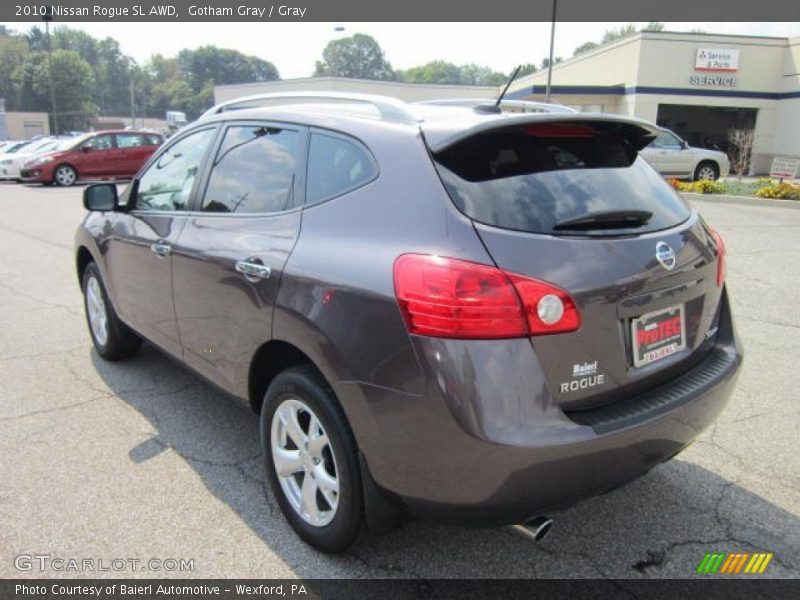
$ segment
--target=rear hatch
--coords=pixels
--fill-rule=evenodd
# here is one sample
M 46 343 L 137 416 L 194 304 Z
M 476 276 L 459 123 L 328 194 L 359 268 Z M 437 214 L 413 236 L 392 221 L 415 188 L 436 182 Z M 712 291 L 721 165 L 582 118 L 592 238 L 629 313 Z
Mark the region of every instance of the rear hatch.
M 553 115 L 545 118 L 499 120 L 430 144 L 433 158 L 446 190 L 458 209 L 468 216 L 496 265 L 504 270 L 555 284 L 571 296 L 580 313 L 581 325 L 576 332 L 531 336 L 531 342 L 544 370 L 551 393 L 565 410 L 587 409 L 622 399 L 688 370 L 700 360 L 713 342 L 722 288 L 718 282 L 716 245 L 705 223 L 637 153 L 652 139 L 652 130 L 641 122 L 616 118 Z

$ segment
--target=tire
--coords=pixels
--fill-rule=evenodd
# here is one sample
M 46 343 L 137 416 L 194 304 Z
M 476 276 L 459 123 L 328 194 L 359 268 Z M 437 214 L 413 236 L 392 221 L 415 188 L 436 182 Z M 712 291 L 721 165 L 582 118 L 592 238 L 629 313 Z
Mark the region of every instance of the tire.
M 141 339 L 126 325 L 118 319 L 110 302 L 97 265 L 91 261 L 84 270 L 82 281 L 82 286 L 87 324 L 95 349 L 101 357 L 109 361 L 116 361 L 132 357 L 137 353 L 141 345 Z
M 68 164 L 61 164 L 53 171 L 53 183 L 61 187 L 68 187 L 73 185 L 77 180 L 78 175 L 75 168 Z
M 714 162 L 708 161 L 704 161 L 699 163 L 695 170 L 693 180 L 696 181 L 707 180 L 716 181 L 719 176 L 719 167 Z
M 329 554 L 343 552 L 357 539 L 364 522 L 362 488 L 356 445 L 345 416 L 332 391 L 319 373 L 310 365 L 290 368 L 274 378 L 265 395 L 260 421 L 261 440 L 266 470 L 272 491 L 284 515 L 297 534 L 310 545 Z M 281 461 L 285 470 L 279 475 L 275 456 L 282 451 L 292 458 Z M 327 443 L 316 450 L 313 440 L 327 436 Z M 333 494 L 331 482 L 336 482 L 338 493 Z M 300 428 L 290 433 L 290 422 Z M 294 436 L 301 438 L 295 444 Z M 310 491 L 306 497 L 307 484 Z

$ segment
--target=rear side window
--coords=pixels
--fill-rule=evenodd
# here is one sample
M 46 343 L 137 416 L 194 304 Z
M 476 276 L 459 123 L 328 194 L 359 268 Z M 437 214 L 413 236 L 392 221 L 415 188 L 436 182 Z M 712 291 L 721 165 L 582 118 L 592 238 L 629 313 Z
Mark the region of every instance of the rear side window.
M 120 148 L 126 148 L 137 147 L 147 145 L 147 141 L 146 136 L 139 134 L 117 134 L 117 146 Z
M 340 137 L 313 132 L 310 143 L 306 198 L 307 204 L 314 204 L 349 192 L 373 180 L 377 175 L 377 168 L 371 155 L 359 144 Z
M 442 151 L 435 156 L 436 165 L 448 193 L 458 208 L 470 218 L 489 225 L 526 232 L 552 234 L 567 234 L 562 225 L 585 216 L 622 211 L 645 211 L 652 214 L 643 225 L 628 228 L 582 227 L 581 235 L 614 235 L 640 233 L 672 227 L 688 218 L 690 211 L 669 185 L 642 160 L 624 132 L 596 130 L 588 126 L 564 126 L 539 124 L 493 131 L 468 138 Z
M 293 207 L 302 137 L 300 131 L 268 126 L 249 125 L 229 127 L 217 154 L 210 176 L 202 206 L 204 212 L 238 213 L 266 213 L 279 212 Z

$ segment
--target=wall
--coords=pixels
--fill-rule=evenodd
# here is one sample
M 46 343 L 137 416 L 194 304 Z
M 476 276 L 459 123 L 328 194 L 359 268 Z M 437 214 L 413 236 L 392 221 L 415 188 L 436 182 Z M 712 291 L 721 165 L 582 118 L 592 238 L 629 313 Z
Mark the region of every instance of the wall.
M 50 131 L 49 126 L 48 113 L 18 112 L 4 112 L 5 120 L 5 129 L 6 139 L 17 140 L 29 139 L 38 135 L 49 135 Z

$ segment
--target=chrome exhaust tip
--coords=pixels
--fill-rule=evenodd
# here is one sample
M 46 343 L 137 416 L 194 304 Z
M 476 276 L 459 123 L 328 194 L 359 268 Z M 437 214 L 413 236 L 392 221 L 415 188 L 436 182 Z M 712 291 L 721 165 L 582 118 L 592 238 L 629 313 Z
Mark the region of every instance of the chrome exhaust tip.
M 537 516 L 523 523 L 510 526 L 510 529 L 516 533 L 536 543 L 542 541 L 547 535 L 552 527 L 553 522 L 550 518 L 543 516 Z

